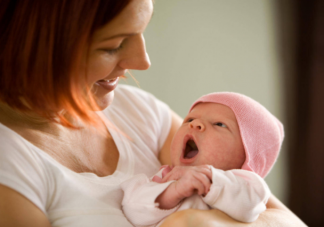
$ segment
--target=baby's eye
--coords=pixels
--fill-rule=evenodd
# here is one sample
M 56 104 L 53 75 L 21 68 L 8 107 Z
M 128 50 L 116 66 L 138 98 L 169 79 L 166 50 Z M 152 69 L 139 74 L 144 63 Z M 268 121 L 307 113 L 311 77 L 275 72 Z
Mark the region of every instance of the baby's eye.
M 195 119 L 191 118 L 185 118 L 183 122 L 184 123 L 189 123 L 193 121 Z
M 224 124 L 220 122 L 218 122 L 213 125 L 215 125 L 226 128 L 227 126 Z

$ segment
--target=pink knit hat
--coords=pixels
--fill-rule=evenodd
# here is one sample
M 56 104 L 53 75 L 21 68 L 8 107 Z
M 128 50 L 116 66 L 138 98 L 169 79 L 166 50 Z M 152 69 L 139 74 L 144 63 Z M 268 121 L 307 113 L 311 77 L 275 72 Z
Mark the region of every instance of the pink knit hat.
M 220 92 L 216 93 L 210 93 L 199 98 L 191 107 L 189 113 L 195 105 L 204 102 L 209 102 L 222 104 L 231 108 L 235 114 L 239 127 L 246 155 L 246 159 L 241 169 L 252 171 L 264 178 L 269 172 L 277 159 L 284 136 L 283 126 L 281 122 L 259 103 L 252 99 L 244 95 L 230 92 Z

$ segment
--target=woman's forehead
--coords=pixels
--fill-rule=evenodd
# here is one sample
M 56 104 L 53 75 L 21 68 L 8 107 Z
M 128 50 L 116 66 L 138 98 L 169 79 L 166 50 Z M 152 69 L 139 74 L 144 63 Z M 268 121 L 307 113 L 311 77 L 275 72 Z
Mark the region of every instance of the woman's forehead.
M 101 41 L 107 39 L 111 37 L 117 36 L 120 34 L 130 34 L 143 33 L 149 22 L 152 16 L 153 12 L 153 7 L 152 0 L 132 0 L 120 14 L 116 16 L 113 20 L 108 23 L 101 28 L 97 30 L 94 34 L 93 41 Z

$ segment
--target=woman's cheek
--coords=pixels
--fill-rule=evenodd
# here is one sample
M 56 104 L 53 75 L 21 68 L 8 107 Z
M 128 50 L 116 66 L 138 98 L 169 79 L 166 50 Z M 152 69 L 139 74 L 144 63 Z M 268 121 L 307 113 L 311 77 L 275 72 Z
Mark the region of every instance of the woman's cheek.
M 105 78 L 112 72 L 113 68 L 110 61 L 104 57 L 100 56 L 102 57 L 97 57 L 96 59 L 92 59 L 92 60 L 89 65 L 88 76 L 88 82 L 91 84 L 95 83 L 97 81 Z

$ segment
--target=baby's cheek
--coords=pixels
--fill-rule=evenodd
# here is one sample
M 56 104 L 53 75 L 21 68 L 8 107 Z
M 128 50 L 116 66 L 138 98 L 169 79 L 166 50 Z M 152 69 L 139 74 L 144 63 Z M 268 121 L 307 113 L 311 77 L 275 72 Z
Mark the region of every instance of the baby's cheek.
M 217 147 L 212 148 L 214 149 L 209 148 L 205 148 L 207 149 L 204 151 L 202 151 L 206 153 L 202 155 L 206 157 L 204 158 L 213 162 L 221 159 L 222 159 L 221 155 L 221 151 L 220 153 L 217 149 L 215 149 Z
M 173 140 L 170 146 L 170 153 L 172 157 L 176 152 L 177 148 L 177 144 L 176 140 L 173 139 Z
M 182 153 L 180 144 L 177 138 L 175 136 L 171 144 L 170 149 L 170 153 L 171 161 L 173 165 L 178 165 L 179 157 L 181 154 Z
M 231 159 L 231 158 L 227 152 L 227 148 L 223 145 L 219 143 L 215 143 L 211 144 L 206 144 L 204 158 L 206 163 L 200 163 L 203 164 L 208 164 L 212 165 L 216 168 L 222 169 L 226 168 L 226 167 Z

